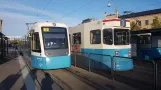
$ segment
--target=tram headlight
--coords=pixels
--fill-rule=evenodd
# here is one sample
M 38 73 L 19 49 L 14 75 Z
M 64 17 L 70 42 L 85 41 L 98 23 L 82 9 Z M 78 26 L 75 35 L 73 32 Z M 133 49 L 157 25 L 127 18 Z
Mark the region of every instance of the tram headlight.
M 46 60 L 48 62 L 51 60 L 47 57 Z
M 131 51 L 130 52 L 129 50 L 128 55 L 131 56 Z
M 115 51 L 115 56 L 118 56 L 118 51 Z

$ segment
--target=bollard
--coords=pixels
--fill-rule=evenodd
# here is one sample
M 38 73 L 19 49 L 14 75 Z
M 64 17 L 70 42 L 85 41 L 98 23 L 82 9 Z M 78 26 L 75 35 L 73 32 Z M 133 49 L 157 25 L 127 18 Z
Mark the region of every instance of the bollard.
M 90 54 L 89 52 L 88 58 L 89 68 L 88 66 L 89 73 L 91 70 L 90 66 L 91 68 L 90 63 Z
M 111 57 L 111 72 L 112 80 L 114 81 L 115 80 L 114 77 L 114 57 Z
M 157 60 L 152 60 L 152 61 L 154 65 L 154 90 L 157 90 L 157 83 L 158 85 L 157 81 L 158 73 L 157 66 L 158 68 L 157 64 Z
M 157 66 L 158 63 L 156 61 L 155 68 L 155 82 L 156 86 L 155 84 L 156 90 L 158 90 L 158 85 L 157 87 L 158 83 L 157 81 L 158 77 L 158 67 L 157 69 L 158 65 Z

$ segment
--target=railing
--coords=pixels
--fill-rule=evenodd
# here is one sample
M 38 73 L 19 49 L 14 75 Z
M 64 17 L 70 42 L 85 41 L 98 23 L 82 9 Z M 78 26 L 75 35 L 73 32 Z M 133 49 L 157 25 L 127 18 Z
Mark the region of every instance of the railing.
M 158 86 L 159 83 L 158 82 L 159 73 L 161 73 L 158 68 L 160 68 L 158 66 L 161 65 L 161 59 L 157 58 L 152 60 L 143 60 L 145 62 L 151 63 L 153 66 L 152 66 L 152 69 L 148 69 L 146 68 L 146 69 L 144 69 L 144 71 L 149 71 L 149 72 L 153 72 L 153 90 L 159 90 L 159 87 Z M 135 60 L 139 60 L 139 59 L 135 58 Z M 141 67 L 140 69 L 142 69 Z M 150 66 L 149 66 L 150 67 Z M 161 67 L 160 67 L 161 68 Z M 161 82 L 160 83 L 161 83 Z
M 134 63 L 133 58 L 128 57 L 116 56 L 107 55 L 101 54 L 92 53 L 82 52 L 72 52 L 74 55 L 74 66 L 77 67 L 77 55 L 81 55 L 86 56 L 86 61 L 88 58 L 88 71 L 91 72 L 91 58 L 92 60 L 91 56 L 94 55 L 98 55 L 102 57 L 109 57 L 111 62 L 111 66 L 110 64 L 111 68 L 110 69 L 112 80 L 115 80 L 115 72 L 117 67 L 116 66 L 117 64 L 115 60 L 113 59 L 118 58 L 125 58 L 129 60 L 132 60 L 132 63 L 133 61 Z M 146 62 L 150 62 L 153 66 L 153 72 L 154 70 L 153 75 L 154 87 L 153 85 L 154 89 L 153 87 L 154 90 L 158 90 L 158 71 L 159 73 L 158 68 L 158 60 L 153 60 L 149 61 Z M 144 71 L 148 71 L 150 70 L 144 69 Z M 125 61 L 127 60 L 122 60 Z

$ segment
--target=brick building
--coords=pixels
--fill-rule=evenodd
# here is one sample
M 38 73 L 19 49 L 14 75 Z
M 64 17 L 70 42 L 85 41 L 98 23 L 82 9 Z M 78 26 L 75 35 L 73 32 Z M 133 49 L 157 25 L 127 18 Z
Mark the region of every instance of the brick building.
M 138 22 L 138 26 L 142 27 L 140 28 L 142 29 L 146 28 L 147 29 L 151 29 L 151 24 L 152 24 L 155 17 L 157 16 L 158 17 L 160 22 L 161 22 L 161 8 L 159 9 L 149 10 L 140 12 L 134 13 L 129 14 L 120 16 L 121 18 L 130 19 L 130 22 L 135 22 L 135 24 L 138 19 L 139 21 Z

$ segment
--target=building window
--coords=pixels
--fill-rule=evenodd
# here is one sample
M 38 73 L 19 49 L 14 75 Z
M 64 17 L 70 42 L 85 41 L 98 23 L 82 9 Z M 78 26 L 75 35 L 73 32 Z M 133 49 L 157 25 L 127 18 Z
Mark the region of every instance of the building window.
M 73 33 L 73 44 L 81 44 L 81 32 L 77 32 L 79 33 Z
M 101 42 L 101 31 L 99 30 L 94 30 L 90 31 L 90 43 L 93 44 L 100 44 Z
M 141 21 L 138 21 L 138 25 L 141 26 Z
M 149 21 L 147 20 L 145 20 L 145 25 L 149 25 Z

